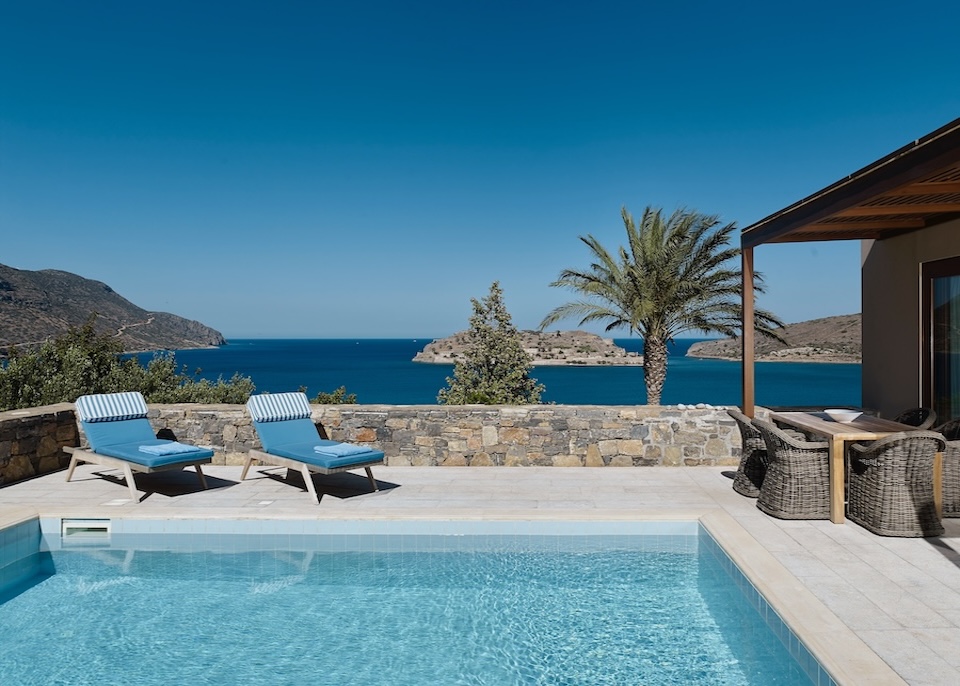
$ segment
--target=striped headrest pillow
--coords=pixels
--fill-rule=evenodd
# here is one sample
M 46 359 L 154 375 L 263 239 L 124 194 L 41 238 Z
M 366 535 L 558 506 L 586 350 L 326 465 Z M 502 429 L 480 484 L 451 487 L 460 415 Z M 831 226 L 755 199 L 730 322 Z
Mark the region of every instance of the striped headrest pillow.
M 290 392 L 286 393 L 252 395 L 247 402 L 247 408 L 254 421 L 263 422 L 283 421 L 295 419 L 309 418 L 311 414 L 310 406 L 305 394 L 301 392 Z
M 82 421 L 89 422 L 96 422 L 119 421 L 147 417 L 147 407 L 141 392 L 122 392 L 117 393 L 86 395 L 78 397 L 75 403 L 77 413 Z

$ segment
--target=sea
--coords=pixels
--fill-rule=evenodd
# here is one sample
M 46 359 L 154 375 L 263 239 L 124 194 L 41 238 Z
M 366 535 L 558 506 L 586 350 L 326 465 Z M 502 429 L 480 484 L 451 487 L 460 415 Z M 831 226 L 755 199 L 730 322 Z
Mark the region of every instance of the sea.
M 233 339 L 220 348 L 174 351 L 176 360 L 190 374 L 213 381 L 235 375 L 250 376 L 258 392 L 286 392 L 304 388 L 310 397 L 344 387 L 362 404 L 435 404 L 439 390 L 447 385 L 447 377 L 453 376 L 453 366 L 413 362 L 411 358 L 433 339 Z M 755 364 L 756 404 L 764 406 L 859 406 L 861 402 L 861 369 L 859 364 L 764 362 Z M 647 402 L 642 367 L 574 366 L 542 366 L 533 368 L 530 374 L 545 386 L 542 402 L 563 404 L 634 405 Z M 741 403 L 741 362 L 686 357 L 687 349 L 700 339 L 677 339 L 669 348 L 667 377 L 662 396 L 662 405 L 688 404 L 735 405 Z M 614 339 L 617 344 L 629 351 L 642 352 L 642 339 Z M 152 358 L 151 352 L 137 355 L 144 364 Z

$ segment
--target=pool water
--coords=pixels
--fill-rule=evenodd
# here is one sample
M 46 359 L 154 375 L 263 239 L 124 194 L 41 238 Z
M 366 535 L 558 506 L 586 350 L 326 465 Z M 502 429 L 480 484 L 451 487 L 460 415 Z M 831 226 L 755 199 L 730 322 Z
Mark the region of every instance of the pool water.
M 256 551 L 230 537 L 216 537 L 182 551 L 162 550 L 147 536 L 115 537 L 109 546 L 93 545 L 38 553 L 34 577 L 6 588 L 0 607 L 0 670 L 5 684 L 140 684 L 293 684 L 381 684 L 395 686 L 434 684 L 618 684 L 810 684 L 807 676 L 735 586 L 715 554 L 687 543 L 665 545 L 662 538 L 641 536 L 595 537 L 428 537 L 427 544 L 381 545 L 379 550 L 336 550 L 344 546 L 310 538 L 256 536 Z

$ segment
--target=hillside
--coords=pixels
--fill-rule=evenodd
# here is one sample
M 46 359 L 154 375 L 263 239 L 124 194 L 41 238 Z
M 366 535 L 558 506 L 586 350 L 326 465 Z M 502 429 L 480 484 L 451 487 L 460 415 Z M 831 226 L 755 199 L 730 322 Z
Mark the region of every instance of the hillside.
M 198 322 L 162 312 L 150 312 L 138 307 L 115 292 L 108 285 L 67 272 L 55 270 L 26 271 L 0 265 L 0 355 L 12 345 L 31 345 L 59 336 L 70 328 L 83 325 L 93 312 L 98 315 L 95 324 L 96 330 L 116 335 L 128 351 L 195 348 L 224 345 L 225 340 L 219 332 Z
M 757 335 L 755 342 L 755 357 L 757 361 L 824 362 L 860 362 L 862 353 L 861 336 L 861 316 L 859 313 L 824 318 L 786 325 L 779 333 L 787 341 L 787 345 L 765 336 Z M 695 357 L 736 360 L 741 358 L 742 339 L 738 338 L 695 343 L 687 352 L 687 356 Z
M 564 331 L 552 332 L 520 331 L 524 347 L 532 359 L 534 365 L 643 365 L 643 357 L 618 346 L 611 340 L 583 331 Z M 414 357 L 414 362 L 453 364 L 469 345 L 468 332 L 462 331 L 451 336 L 433 341 Z

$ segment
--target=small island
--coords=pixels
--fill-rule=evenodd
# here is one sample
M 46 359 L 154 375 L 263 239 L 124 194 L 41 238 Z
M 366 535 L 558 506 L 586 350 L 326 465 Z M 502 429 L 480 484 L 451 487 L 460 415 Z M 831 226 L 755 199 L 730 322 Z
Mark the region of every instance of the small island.
M 643 366 L 643 357 L 637 353 L 628 351 L 615 344 L 613 340 L 582 331 L 541 332 L 526 330 L 520 332 L 524 348 L 535 366 L 597 366 L 601 365 L 616 366 Z M 413 358 L 414 362 L 445 364 L 454 364 L 469 345 L 468 331 L 461 331 L 451 336 L 435 340 L 428 344 Z

